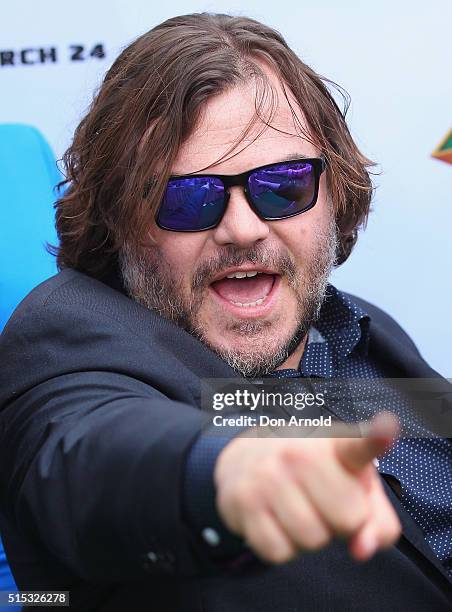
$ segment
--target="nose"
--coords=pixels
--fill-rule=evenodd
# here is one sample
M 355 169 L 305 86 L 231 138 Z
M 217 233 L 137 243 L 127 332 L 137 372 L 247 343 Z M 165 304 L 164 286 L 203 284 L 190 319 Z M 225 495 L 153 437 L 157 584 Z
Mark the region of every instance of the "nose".
M 264 239 L 269 235 L 269 227 L 267 222 L 259 218 L 250 206 L 246 198 L 242 187 L 230 187 L 230 198 L 224 215 L 219 225 L 214 230 L 213 236 L 216 243 L 223 246 L 232 244 L 240 248 L 247 248 Z

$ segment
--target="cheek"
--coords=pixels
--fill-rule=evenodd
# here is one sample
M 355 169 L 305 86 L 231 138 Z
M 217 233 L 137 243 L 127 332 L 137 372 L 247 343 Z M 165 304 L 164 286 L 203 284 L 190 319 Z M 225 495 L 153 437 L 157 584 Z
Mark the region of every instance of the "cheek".
M 162 257 L 172 272 L 185 279 L 191 278 L 192 273 L 197 264 L 201 260 L 204 247 L 205 240 L 201 235 L 166 232 L 162 231 L 157 241 L 157 247 Z
M 276 232 L 279 241 L 293 256 L 298 261 L 302 264 L 307 256 L 316 248 L 321 234 L 328 228 L 329 222 L 329 218 L 322 214 L 310 214 L 315 212 L 313 210 L 304 214 L 286 221 L 280 221 L 276 222 L 279 226 Z
M 322 187 L 319 192 L 319 196 L 315 205 L 311 210 L 292 219 L 287 219 L 287 226 L 283 228 L 284 234 L 283 240 L 288 248 L 292 251 L 295 256 L 309 253 L 317 248 L 319 240 L 325 240 L 329 233 L 332 216 L 332 212 Z M 292 224 L 289 228 L 290 222 Z

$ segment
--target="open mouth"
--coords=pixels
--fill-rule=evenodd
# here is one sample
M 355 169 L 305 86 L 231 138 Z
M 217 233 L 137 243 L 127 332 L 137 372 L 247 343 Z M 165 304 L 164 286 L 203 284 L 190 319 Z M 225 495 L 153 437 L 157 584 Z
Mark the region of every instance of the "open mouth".
M 240 269 L 225 274 L 220 278 L 212 282 L 210 286 L 213 292 L 224 301 L 235 307 L 242 309 L 249 309 L 253 310 L 262 306 L 268 302 L 279 280 L 280 276 L 270 271 L 263 271 L 255 269 L 246 270 Z

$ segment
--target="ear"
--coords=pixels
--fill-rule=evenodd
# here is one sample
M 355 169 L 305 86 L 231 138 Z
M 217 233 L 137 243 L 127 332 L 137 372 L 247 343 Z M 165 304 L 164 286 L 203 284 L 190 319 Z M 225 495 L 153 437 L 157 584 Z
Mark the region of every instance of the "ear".
M 337 267 L 343 264 L 347 260 L 357 241 L 358 236 L 358 232 L 355 228 L 351 233 L 344 234 L 340 233 L 339 238 L 338 245 L 336 253 L 336 261 L 335 266 Z

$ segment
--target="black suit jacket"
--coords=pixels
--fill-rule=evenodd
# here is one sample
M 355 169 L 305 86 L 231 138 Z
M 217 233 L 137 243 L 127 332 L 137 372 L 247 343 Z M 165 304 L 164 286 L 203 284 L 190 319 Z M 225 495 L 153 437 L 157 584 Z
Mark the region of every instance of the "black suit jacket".
M 37 287 L 15 311 L 0 339 L 0 528 L 14 577 L 22 590 L 70 590 L 72 609 L 109 611 L 142 610 L 185 612 L 261 612 L 423 610 L 450 610 L 451 585 L 444 570 L 424 540 L 421 532 L 388 486 L 387 491 L 403 523 L 403 536 L 397 545 L 362 564 L 353 561 L 340 541 L 317 553 L 301 555 L 296 561 L 273 567 L 255 559 L 235 569 L 223 569 L 209 562 L 207 551 L 185 523 L 180 510 L 185 457 L 207 416 L 200 408 L 200 379 L 236 377 L 231 368 L 192 336 L 107 285 L 72 270 L 66 270 Z M 371 305 L 358 300 L 372 316 L 370 352 L 391 364 L 403 376 L 438 377 L 418 355 L 413 343 L 391 318 Z

